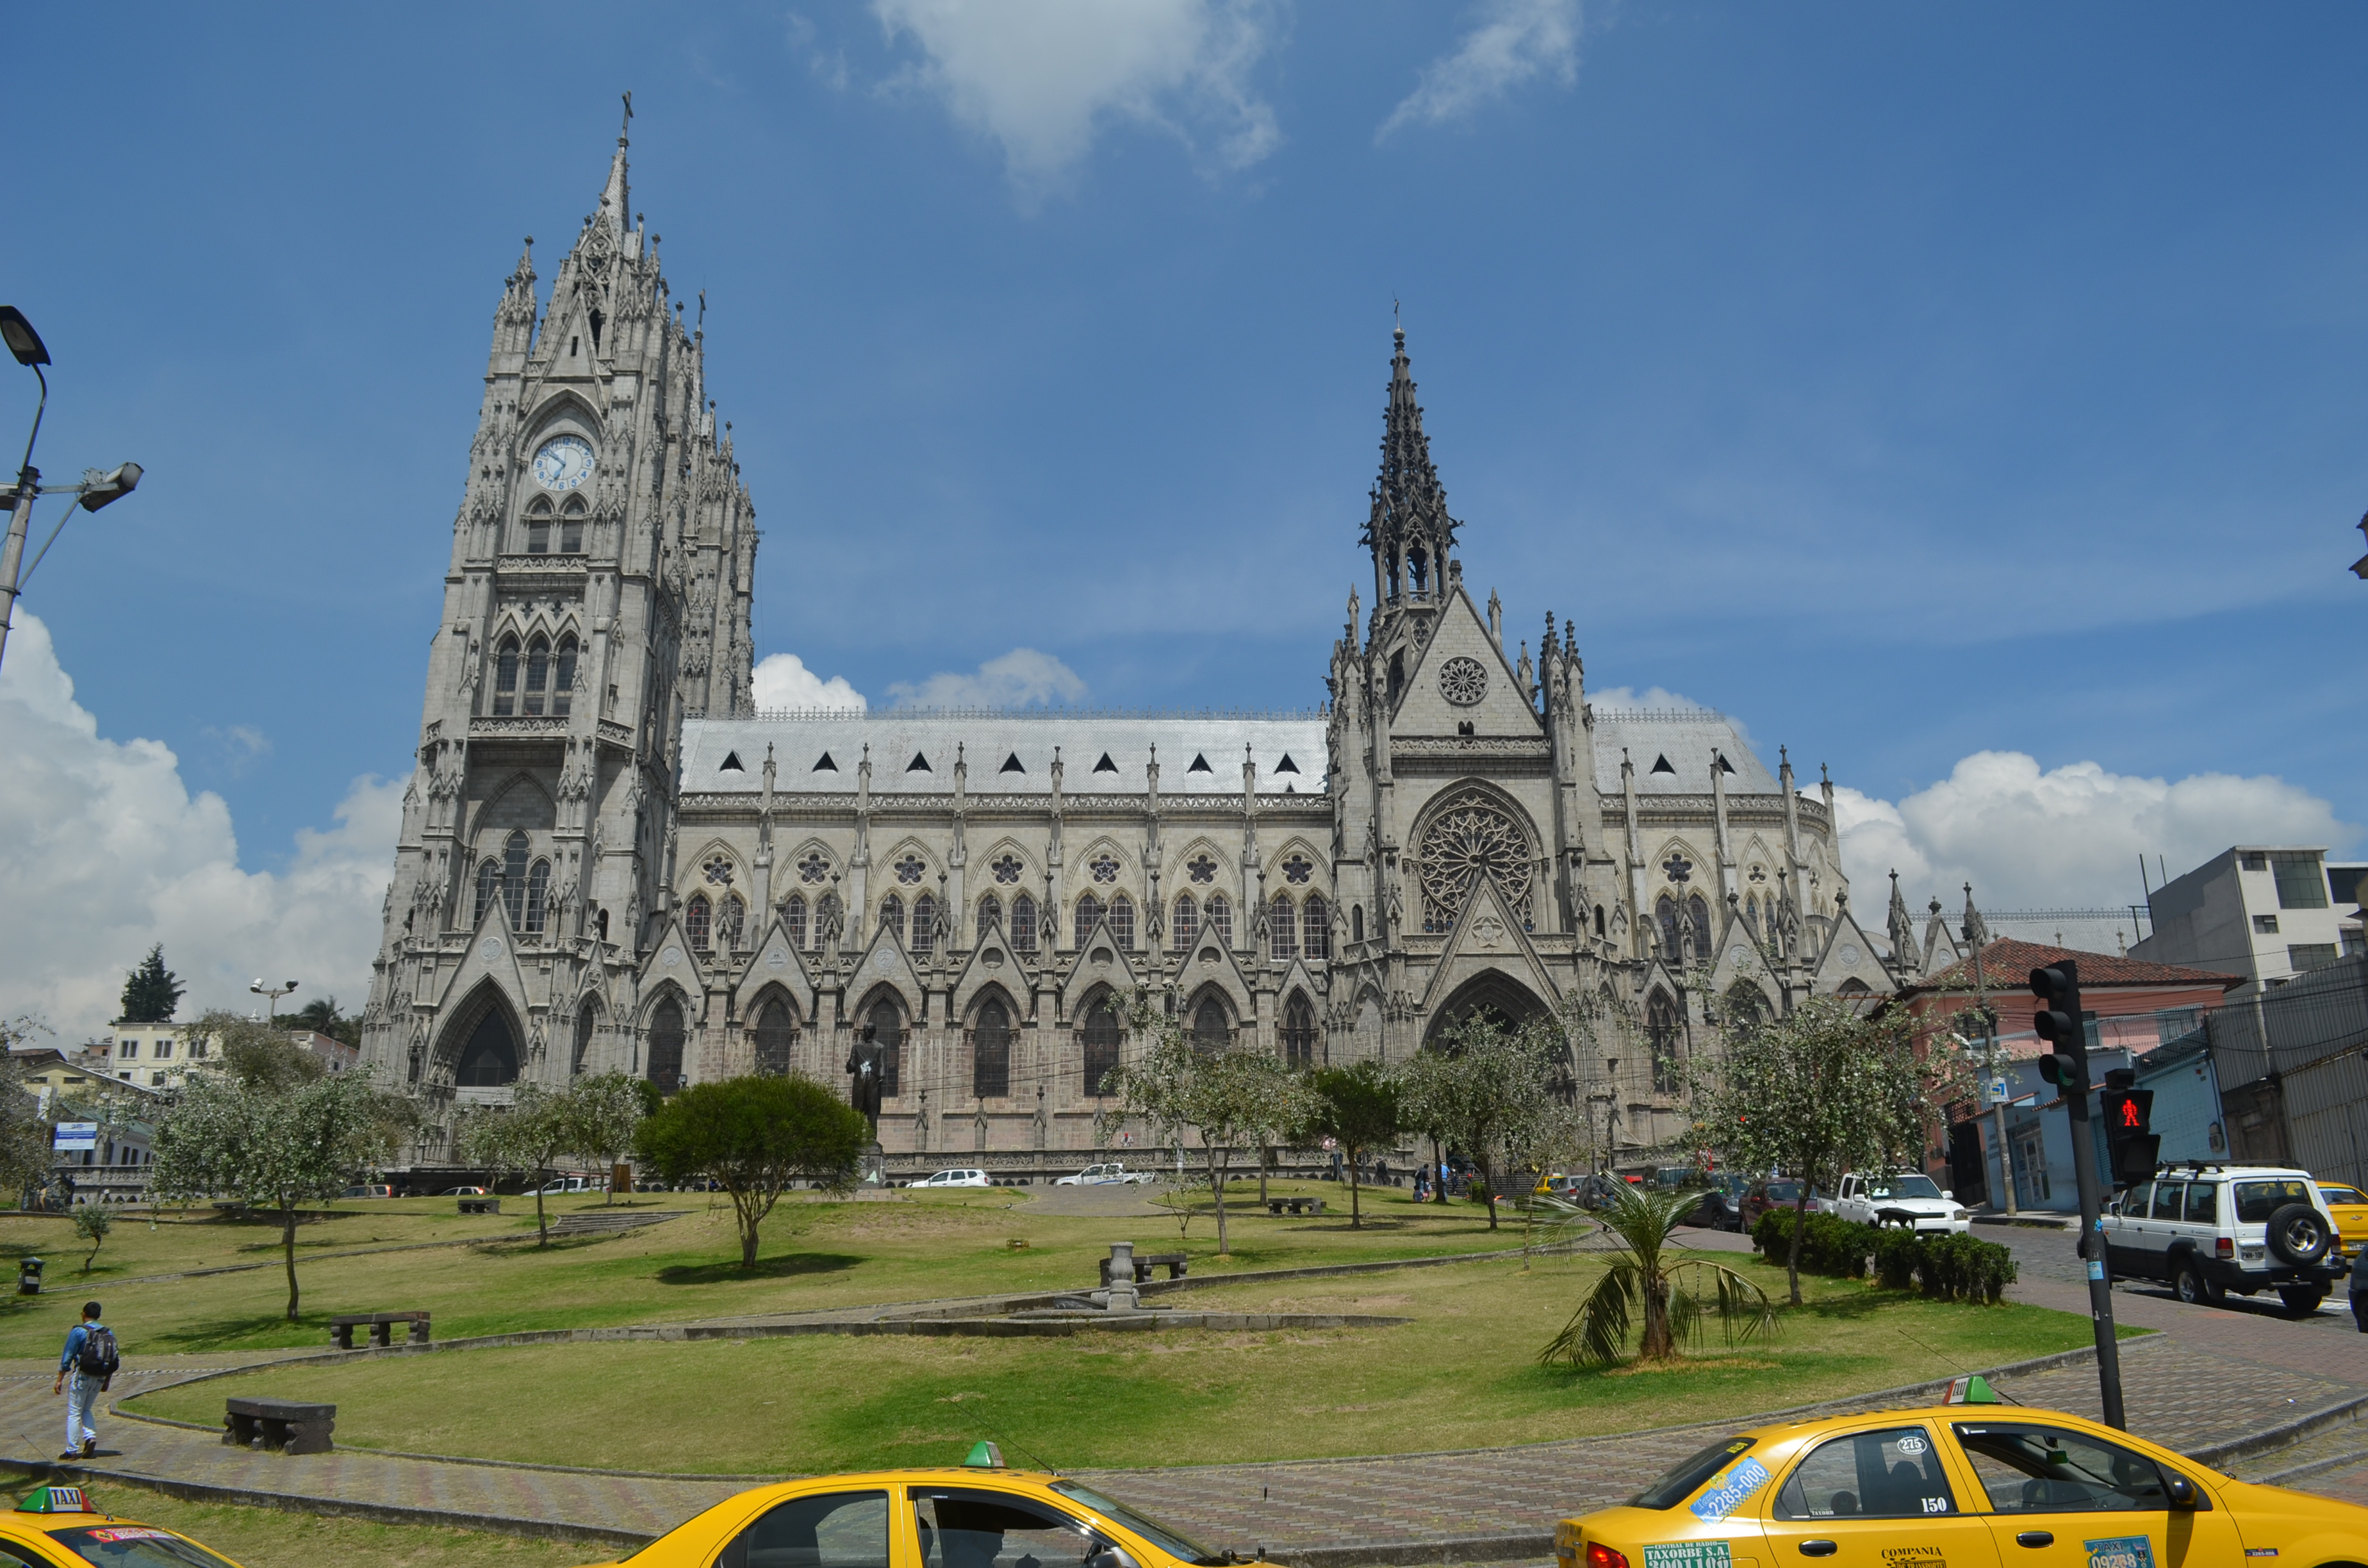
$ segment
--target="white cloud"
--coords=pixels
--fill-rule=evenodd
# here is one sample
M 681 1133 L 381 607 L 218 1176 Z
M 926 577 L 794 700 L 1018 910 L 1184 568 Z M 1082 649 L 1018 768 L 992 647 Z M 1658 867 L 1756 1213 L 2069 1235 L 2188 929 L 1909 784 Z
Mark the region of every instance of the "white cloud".
M 1679 710 L 1711 711 L 1707 705 L 1655 685 L 1641 691 L 1630 687 L 1609 687 L 1587 692 L 1589 706 L 1616 710 Z
M 810 671 L 798 655 L 785 653 L 768 655 L 753 670 L 754 702 L 758 710 L 816 710 L 861 712 L 868 709 L 868 700 L 842 676 L 825 680 Z
M 1167 131 L 1199 152 L 1204 139 L 1217 166 L 1236 170 L 1263 159 L 1281 141 L 1273 111 L 1253 90 L 1248 76 L 1273 37 L 1268 6 L 1255 0 L 873 0 L 873 8 L 892 42 L 908 35 L 926 57 L 890 85 L 918 86 L 940 97 L 956 120 L 1000 142 L 1013 183 L 1028 195 L 1039 194 L 1087 154 L 1099 131 L 1111 120 L 1129 120 Z
M 1844 866 L 1859 895 L 1853 903 L 1877 920 L 1888 896 L 1887 873 L 1896 868 L 1913 907 L 1937 893 L 1952 910 L 1961 903 L 1960 884 L 1971 881 L 1977 903 L 1987 909 L 2114 907 L 2140 897 L 2135 858 L 2161 856 L 2174 878 L 2237 842 L 2349 846 L 2361 829 L 2339 821 L 2330 803 L 2271 776 L 2195 775 L 2175 781 L 2113 774 L 2089 761 L 2044 771 L 2028 754 L 1984 751 L 1961 759 L 1948 778 L 1892 802 L 1840 787 L 1836 800 Z
M 117 1011 L 123 975 L 156 941 L 188 986 L 183 1017 L 204 1006 L 245 1004 L 247 981 L 261 971 L 303 983 L 295 1003 L 334 993 L 349 1010 L 364 1001 L 401 818 L 402 783 L 364 777 L 353 780 L 328 832 L 299 831 L 290 867 L 281 874 L 243 871 L 228 807 L 216 793 L 189 793 L 172 749 L 154 740 L 108 741 L 79 704 L 40 619 L 20 613 L 0 670 L 0 1014 L 37 1010 L 69 1044 L 103 1031 Z
M 1017 648 L 984 663 L 974 673 L 939 672 L 916 685 L 900 683 L 889 687 L 898 706 L 934 708 L 1018 708 L 1033 704 L 1075 703 L 1087 695 L 1087 683 L 1057 658 L 1029 648 Z
M 1489 0 L 1480 25 L 1464 36 L 1455 51 L 1426 66 L 1414 92 L 1398 104 L 1375 134 L 1378 142 L 1409 123 L 1438 124 L 1462 118 L 1481 106 L 1543 74 L 1566 88 L 1575 81 L 1581 21 L 1579 0 Z

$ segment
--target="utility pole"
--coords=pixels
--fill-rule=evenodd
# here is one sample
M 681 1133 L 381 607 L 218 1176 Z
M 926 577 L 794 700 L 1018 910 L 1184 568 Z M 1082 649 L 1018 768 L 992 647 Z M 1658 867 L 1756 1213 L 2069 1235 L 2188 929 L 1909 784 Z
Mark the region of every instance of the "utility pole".
M 2031 971 L 2031 989 L 2043 1004 L 2032 1018 L 2035 1033 L 2055 1044 L 2055 1053 L 2041 1060 L 2042 1074 L 2059 1086 L 2069 1116 L 2073 1160 L 2081 1211 L 2080 1253 L 2086 1263 L 2104 1421 L 2115 1428 L 2126 1430 L 2108 1257 L 2100 1220 L 2102 1199 L 2089 1107 L 2089 1084 L 2086 1032 L 2076 961 L 2068 958 Z

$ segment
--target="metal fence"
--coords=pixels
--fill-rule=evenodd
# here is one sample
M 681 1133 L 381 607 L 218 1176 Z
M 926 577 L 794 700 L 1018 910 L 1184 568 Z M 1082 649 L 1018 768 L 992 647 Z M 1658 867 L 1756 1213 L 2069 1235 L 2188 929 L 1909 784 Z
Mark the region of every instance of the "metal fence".
M 2244 1162 L 2296 1165 L 2318 1175 L 2368 1185 L 2368 957 L 2350 957 L 2280 986 L 2257 992 L 2204 1013 L 2199 1032 L 2163 1047 L 2167 1052 L 2201 1039 L 2215 1067 L 2231 1157 Z

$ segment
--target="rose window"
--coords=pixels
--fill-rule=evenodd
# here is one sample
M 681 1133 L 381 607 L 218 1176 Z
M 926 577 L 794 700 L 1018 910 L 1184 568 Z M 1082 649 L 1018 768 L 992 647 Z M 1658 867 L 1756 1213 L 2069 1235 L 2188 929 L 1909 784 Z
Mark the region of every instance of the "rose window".
M 1478 660 L 1466 656 L 1449 658 L 1441 666 L 1439 678 L 1441 694 L 1452 704 L 1464 707 L 1476 705 L 1485 698 L 1487 688 L 1487 675 L 1485 666 Z
M 728 887 L 734 880 L 734 867 L 728 858 L 719 855 L 710 858 L 703 864 L 702 870 L 706 881 L 709 884 Z
M 1531 923 L 1531 860 L 1526 835 L 1502 810 L 1478 793 L 1463 795 L 1434 818 L 1422 834 L 1417 860 L 1422 896 L 1423 930 L 1433 933 L 1445 933 L 1461 912 L 1472 888 L 1484 875 L 1492 881 L 1510 913 L 1527 927 Z
M 1205 852 L 1186 864 L 1185 869 L 1191 883 L 1207 884 L 1212 882 L 1216 869 L 1216 863 Z
M 1294 854 L 1283 862 L 1282 869 L 1286 881 L 1292 885 L 1304 885 L 1308 882 L 1314 868 L 1311 862 L 1303 856 Z
M 920 883 L 926 867 L 916 855 L 906 853 L 893 868 L 898 882 L 906 886 Z
M 990 869 L 996 883 L 1002 885 L 1015 885 L 1019 878 L 1021 867 L 1015 856 L 1008 853 L 991 863 Z
M 810 884 L 816 884 L 825 881 L 828 873 L 828 862 L 817 852 L 810 852 L 799 864 L 799 872 L 802 881 Z
M 1097 858 L 1088 864 L 1093 882 L 1105 884 L 1115 883 L 1119 869 L 1118 861 L 1107 853 Z

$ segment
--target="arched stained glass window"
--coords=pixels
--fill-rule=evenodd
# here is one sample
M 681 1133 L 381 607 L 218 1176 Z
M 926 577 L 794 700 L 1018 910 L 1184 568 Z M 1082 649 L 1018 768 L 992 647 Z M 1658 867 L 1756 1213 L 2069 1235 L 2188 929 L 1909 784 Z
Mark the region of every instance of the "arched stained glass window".
M 488 1087 L 514 1083 L 518 1076 L 517 1040 L 500 1007 L 489 1007 L 464 1046 L 455 1068 L 455 1083 L 461 1086 Z
M 648 1047 L 646 1078 L 663 1094 L 671 1094 L 680 1087 L 685 1041 L 685 1015 L 679 1004 L 671 994 L 660 1002 L 651 1015 L 647 1043 Z
M 569 502 L 561 524 L 561 549 L 564 553 L 581 553 L 585 547 L 585 528 L 586 512 L 581 500 L 577 499 Z
M 1294 991 L 1286 1006 L 1282 1020 L 1281 1038 L 1285 1064 L 1293 1069 L 1304 1070 L 1313 1066 L 1315 1059 L 1316 1022 L 1313 1006 L 1304 994 Z
M 1365 938 L 1363 912 L 1360 904 L 1352 905 L 1351 917 L 1351 941 L 1357 943 L 1362 943 Z
M 712 909 L 706 896 L 700 892 L 690 899 L 685 910 L 684 926 L 692 948 L 699 952 L 706 952 L 711 945 L 712 926 Z
M 937 904 L 934 895 L 923 892 L 916 900 L 914 906 L 910 949 L 916 958 L 928 958 L 935 952 Z
M 1279 962 L 1287 961 L 1297 956 L 1295 911 L 1288 896 L 1278 892 L 1269 904 L 1269 943 L 1270 958 Z
M 1707 903 L 1698 893 L 1688 899 L 1688 913 L 1693 924 L 1693 954 L 1699 958 L 1706 958 L 1712 951 L 1716 938 Z
M 525 898 L 529 850 L 529 842 L 525 833 L 513 831 L 506 840 L 503 870 L 503 896 L 509 923 L 513 930 L 523 929 Z
M 1230 948 L 1233 944 L 1233 922 L 1230 903 L 1223 893 L 1212 893 L 1208 898 L 1205 910 L 1206 925 L 1209 930 L 1224 946 Z
M 1122 892 L 1113 897 L 1107 912 L 1111 932 L 1121 950 L 1133 951 L 1135 945 L 1135 910 L 1131 899 Z
M 572 632 L 561 637 L 556 648 L 550 710 L 555 716 L 565 716 L 570 713 L 575 685 L 578 649 L 577 640 Z
M 896 1096 L 900 1092 L 900 1073 L 904 1029 L 901 1010 L 895 1002 L 883 997 L 872 1006 L 867 1020 L 873 1028 L 882 1053 L 882 1089 L 883 1098 Z
M 880 928 L 890 935 L 893 940 L 902 946 L 905 937 L 905 915 L 904 903 L 900 896 L 891 892 L 881 904 Z
M 1682 1023 L 1676 1004 L 1667 992 L 1656 987 L 1648 999 L 1645 1022 L 1651 1058 L 1653 1093 L 1671 1096 L 1679 1092 L 1682 1075 Z
M 1099 1097 L 1106 1094 L 1105 1080 L 1120 1064 L 1121 1023 L 1109 993 L 1098 995 L 1087 1007 L 1082 1036 L 1083 1089 L 1087 1096 Z
M 526 650 L 526 677 L 522 711 L 530 716 L 539 716 L 544 712 L 550 669 L 549 643 L 545 638 L 539 634 L 530 640 Z
M 977 912 L 978 930 L 982 938 L 988 931 L 1000 929 L 1002 921 L 1001 902 L 990 892 L 980 899 Z
M 1676 918 L 1677 905 L 1666 893 L 1657 900 L 1655 912 L 1656 922 L 1660 928 L 1665 956 L 1673 965 L 1679 958 Z
M 597 1011 L 593 1003 L 587 1000 L 579 1009 L 575 1024 L 571 1067 L 571 1074 L 579 1076 L 585 1072 L 597 1022 Z
M 1304 911 L 1303 948 L 1305 957 L 1312 960 L 1328 960 L 1331 955 L 1330 909 L 1322 894 L 1311 894 L 1306 901 Z
M 540 934 L 546 928 L 546 907 L 550 878 L 550 862 L 537 858 L 528 875 L 526 891 L 524 929 L 529 933 Z
M 1001 1001 L 990 997 L 979 1006 L 972 1031 L 973 1063 L 973 1096 L 978 1098 L 1003 1097 L 1009 1094 L 1010 1030 L 1008 1011 Z
M 496 648 L 495 673 L 492 712 L 495 716 L 508 716 L 516 711 L 516 698 L 519 671 L 519 642 L 515 634 L 504 636 Z
M 779 1077 L 789 1074 L 798 1031 L 795 1016 L 790 1006 L 777 995 L 769 999 L 759 1008 L 755 1028 L 755 1066 L 758 1075 Z
M 792 893 L 782 905 L 782 924 L 793 947 L 804 951 L 808 941 L 808 912 L 805 901 L 802 894 Z
M 1080 946 L 1085 942 L 1102 916 L 1102 906 L 1097 896 L 1089 892 L 1079 897 L 1076 905 L 1076 917 L 1072 932 L 1073 941 Z
M 1211 995 L 1201 1001 L 1195 1012 L 1191 1038 L 1196 1050 L 1205 1052 L 1222 1051 L 1230 1045 L 1232 1035 L 1225 1007 L 1217 997 Z
M 1014 949 L 1021 954 L 1033 955 L 1038 950 L 1036 906 L 1030 895 L 1024 892 L 1015 896 L 1011 912 L 1010 938 Z
M 551 546 L 552 521 L 546 502 L 538 502 L 527 522 L 527 552 L 537 555 L 548 553 Z
M 1181 893 L 1175 898 L 1170 926 L 1172 949 L 1178 953 L 1189 952 L 1200 934 L 1200 911 L 1197 903 L 1190 893 Z
M 483 921 L 500 888 L 500 865 L 495 859 L 487 858 L 480 864 L 477 871 L 474 909 L 472 920 L 472 927 Z

